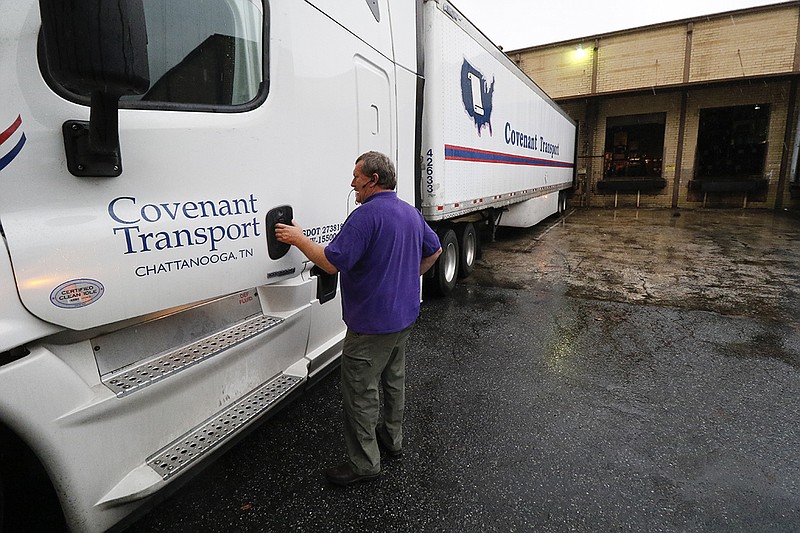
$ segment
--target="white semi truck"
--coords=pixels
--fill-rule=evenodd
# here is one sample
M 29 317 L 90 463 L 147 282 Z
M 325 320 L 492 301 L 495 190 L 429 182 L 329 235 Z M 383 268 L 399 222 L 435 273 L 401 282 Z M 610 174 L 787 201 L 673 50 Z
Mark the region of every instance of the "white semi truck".
M 330 241 L 355 205 L 349 184 L 355 156 L 366 150 L 381 150 L 397 161 L 399 196 L 419 207 L 441 236 L 445 251 L 430 282 L 442 293 L 452 290 L 457 274 L 471 271 L 478 245 L 475 223 L 530 226 L 561 209 L 574 172 L 575 124 L 446 0 L 113 0 L 4 0 L 0 29 L 0 439 L 0 530 L 50 528 L 59 523 L 76 532 L 105 531 L 147 504 L 148 497 L 186 475 L 326 372 L 339 358 L 344 333 L 336 278 L 315 270 L 298 251 L 275 241 L 272 226 L 293 216 L 318 243 Z

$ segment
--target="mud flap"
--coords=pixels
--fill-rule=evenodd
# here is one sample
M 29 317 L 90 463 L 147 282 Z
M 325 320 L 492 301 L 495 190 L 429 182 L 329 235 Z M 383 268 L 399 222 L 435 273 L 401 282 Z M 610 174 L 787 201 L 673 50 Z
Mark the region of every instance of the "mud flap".
M 317 287 L 316 296 L 320 303 L 323 304 L 333 299 L 336 295 L 338 284 L 338 273 L 334 274 L 329 274 L 317 266 L 314 266 L 310 272 L 317 277 Z

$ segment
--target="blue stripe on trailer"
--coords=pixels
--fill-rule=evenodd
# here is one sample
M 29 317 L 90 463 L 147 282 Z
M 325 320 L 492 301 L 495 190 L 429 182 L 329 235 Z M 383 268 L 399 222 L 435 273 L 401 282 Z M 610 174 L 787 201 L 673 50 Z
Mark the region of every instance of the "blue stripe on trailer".
M 445 145 L 445 160 L 458 160 L 463 161 L 502 164 L 564 168 L 574 168 L 574 163 L 545 159 L 528 157 L 511 154 L 476 149 L 472 148 L 449 145 Z

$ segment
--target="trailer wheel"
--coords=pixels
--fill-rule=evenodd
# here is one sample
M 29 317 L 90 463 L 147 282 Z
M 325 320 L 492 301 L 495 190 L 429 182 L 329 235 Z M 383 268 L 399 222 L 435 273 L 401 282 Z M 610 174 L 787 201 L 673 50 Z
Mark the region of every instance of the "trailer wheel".
M 562 190 L 557 194 L 559 194 L 558 199 L 558 214 L 562 216 L 565 214 L 567 207 L 567 202 L 566 191 Z
M 473 272 L 476 259 L 478 255 L 479 245 L 477 233 L 472 223 L 462 223 L 455 226 L 455 231 L 459 246 L 459 260 L 458 277 L 463 278 L 467 277 Z
M 447 296 L 454 288 L 456 284 L 457 278 L 459 259 L 459 249 L 457 236 L 452 229 L 440 230 L 439 234 L 442 253 L 435 264 L 432 282 L 432 288 L 435 293 L 441 296 Z

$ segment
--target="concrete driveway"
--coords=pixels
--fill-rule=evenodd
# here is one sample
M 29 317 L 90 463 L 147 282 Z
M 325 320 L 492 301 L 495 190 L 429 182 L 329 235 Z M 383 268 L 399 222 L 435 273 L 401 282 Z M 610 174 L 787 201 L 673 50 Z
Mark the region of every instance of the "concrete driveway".
M 474 277 L 458 286 L 450 299 L 427 299 L 409 345 L 404 458 L 385 462 L 379 480 L 344 489 L 330 486 L 321 470 L 344 459 L 338 374 L 332 374 L 259 428 L 174 495 L 132 526 L 131 531 L 477 532 L 800 531 L 800 219 L 753 211 L 616 211 L 585 210 L 529 230 L 500 232 L 498 242 L 488 244 Z

